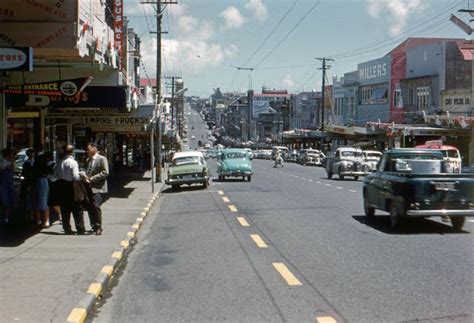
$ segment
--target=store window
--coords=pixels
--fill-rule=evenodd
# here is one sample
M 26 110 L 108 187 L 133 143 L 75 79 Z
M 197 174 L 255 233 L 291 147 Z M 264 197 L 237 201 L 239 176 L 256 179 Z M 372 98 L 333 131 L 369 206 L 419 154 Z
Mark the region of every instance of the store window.
M 470 99 L 469 98 L 465 98 L 464 102 L 466 105 L 470 104 Z
M 452 99 L 445 99 L 445 105 L 452 105 Z
M 463 105 L 464 103 L 464 99 L 462 98 L 455 98 L 454 101 L 454 105 Z
M 394 103 L 393 101 L 394 106 L 399 108 L 403 107 L 403 99 L 401 89 L 396 89 L 394 92 Z

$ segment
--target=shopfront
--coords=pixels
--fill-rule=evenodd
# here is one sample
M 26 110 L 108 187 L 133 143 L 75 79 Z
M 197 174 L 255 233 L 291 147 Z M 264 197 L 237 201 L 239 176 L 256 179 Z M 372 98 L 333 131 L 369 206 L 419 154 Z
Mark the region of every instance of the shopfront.
M 391 68 L 390 70 L 390 54 L 381 58 L 367 62 L 358 65 L 358 104 L 356 114 L 356 124 L 360 126 L 365 126 L 366 123 L 370 121 L 378 121 L 387 122 L 390 118 L 390 96 L 389 89 Z

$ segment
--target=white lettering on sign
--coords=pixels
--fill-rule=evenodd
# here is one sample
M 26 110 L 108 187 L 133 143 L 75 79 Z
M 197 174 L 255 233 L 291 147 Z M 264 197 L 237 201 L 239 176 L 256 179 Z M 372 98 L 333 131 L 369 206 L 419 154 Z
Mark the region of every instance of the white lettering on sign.
M 387 65 L 388 64 L 384 63 L 382 64 L 378 64 L 371 66 L 364 67 L 359 70 L 359 80 L 362 81 L 373 79 L 381 77 L 385 77 L 387 74 Z
M 16 68 L 21 66 L 26 62 L 27 58 L 25 54 L 21 51 L 13 48 L 0 48 L 0 70 L 5 69 L 11 69 Z

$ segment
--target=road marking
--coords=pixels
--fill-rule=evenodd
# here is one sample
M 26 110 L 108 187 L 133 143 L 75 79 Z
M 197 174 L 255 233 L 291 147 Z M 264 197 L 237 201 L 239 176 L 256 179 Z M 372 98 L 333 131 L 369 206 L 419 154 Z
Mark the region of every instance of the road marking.
M 127 240 L 122 240 L 120 244 L 122 244 L 120 245 L 126 249 L 129 247 L 129 241 Z
M 307 179 L 303 177 L 300 179 L 305 180 Z
M 333 317 L 329 316 L 326 316 L 322 317 L 316 317 L 316 322 L 319 323 L 337 323 L 337 322 Z
M 251 237 L 260 249 L 261 248 L 268 248 L 267 244 L 265 243 L 261 237 L 257 234 L 252 234 Z
M 285 264 L 281 263 L 273 263 L 274 268 L 275 268 L 286 281 L 290 286 L 298 286 L 303 284 L 289 271 L 289 270 Z
M 229 198 L 224 196 L 223 198 L 222 196 L 222 200 L 227 203 L 231 202 L 230 201 Z
M 244 217 L 237 217 L 238 222 L 242 225 L 241 226 L 245 227 L 249 227 L 250 226 L 249 224 Z
M 229 205 L 228 207 L 231 212 L 238 212 L 237 208 L 233 205 Z
M 98 283 L 91 283 L 87 291 L 87 293 L 91 294 L 95 294 L 95 295 L 97 298 L 102 290 L 102 284 Z
M 111 276 L 113 272 L 113 266 L 105 266 L 101 269 L 101 273 L 105 273 L 109 276 Z
M 225 192 L 221 191 L 216 192 L 220 195 L 224 195 L 224 193 Z
M 339 189 L 343 189 L 343 187 L 339 186 L 336 187 Z
M 298 179 L 300 177 L 298 176 L 293 176 Z
M 356 192 L 358 191 L 351 189 L 348 190 L 351 192 L 357 193 Z
M 81 322 L 81 323 L 85 321 L 87 314 L 87 313 L 86 309 L 80 308 L 74 308 L 69 315 L 67 319 L 67 322 L 73 322 L 77 323 Z
M 131 231 L 129 232 L 127 232 L 127 237 L 134 238 L 135 237 L 135 233 Z
M 326 186 L 328 186 L 329 187 L 333 185 L 331 184 L 326 184 Z
M 474 223 L 474 220 L 470 219 L 469 218 L 468 222 Z
M 114 252 L 112 255 L 112 258 L 115 258 L 119 260 L 122 258 L 122 252 L 120 251 L 116 251 L 118 252 Z
M 312 179 L 308 179 L 309 182 L 313 182 L 313 180 Z
M 321 182 L 319 181 L 317 181 L 317 184 L 321 184 Z

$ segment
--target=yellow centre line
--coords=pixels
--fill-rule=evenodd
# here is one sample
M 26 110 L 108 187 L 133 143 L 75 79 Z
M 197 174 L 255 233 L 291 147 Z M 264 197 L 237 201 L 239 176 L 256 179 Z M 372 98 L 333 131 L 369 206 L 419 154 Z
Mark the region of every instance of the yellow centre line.
M 329 316 L 326 316 L 322 317 L 316 317 L 316 322 L 319 323 L 337 323 L 337 322 L 333 317 Z
M 228 207 L 231 212 L 238 212 L 237 208 L 233 205 L 229 205 Z
M 265 243 L 261 237 L 257 234 L 252 234 L 251 237 L 260 249 L 261 248 L 268 248 L 267 244 Z
M 245 227 L 249 227 L 250 226 L 246 219 L 243 217 L 237 217 L 238 222 L 242 225 L 241 226 Z
M 358 191 L 350 189 L 349 191 L 352 192 L 356 193 Z
M 230 201 L 229 198 L 224 196 L 223 198 L 222 196 L 222 200 L 227 203 L 231 202 Z
M 221 191 L 216 192 L 220 195 L 224 195 L 224 193 L 225 192 Z
M 303 284 L 289 271 L 289 270 L 285 264 L 281 263 L 273 263 L 274 268 L 275 268 L 286 281 L 290 286 L 299 286 Z
M 333 185 L 331 184 L 326 184 L 326 186 L 328 186 L 329 187 Z

